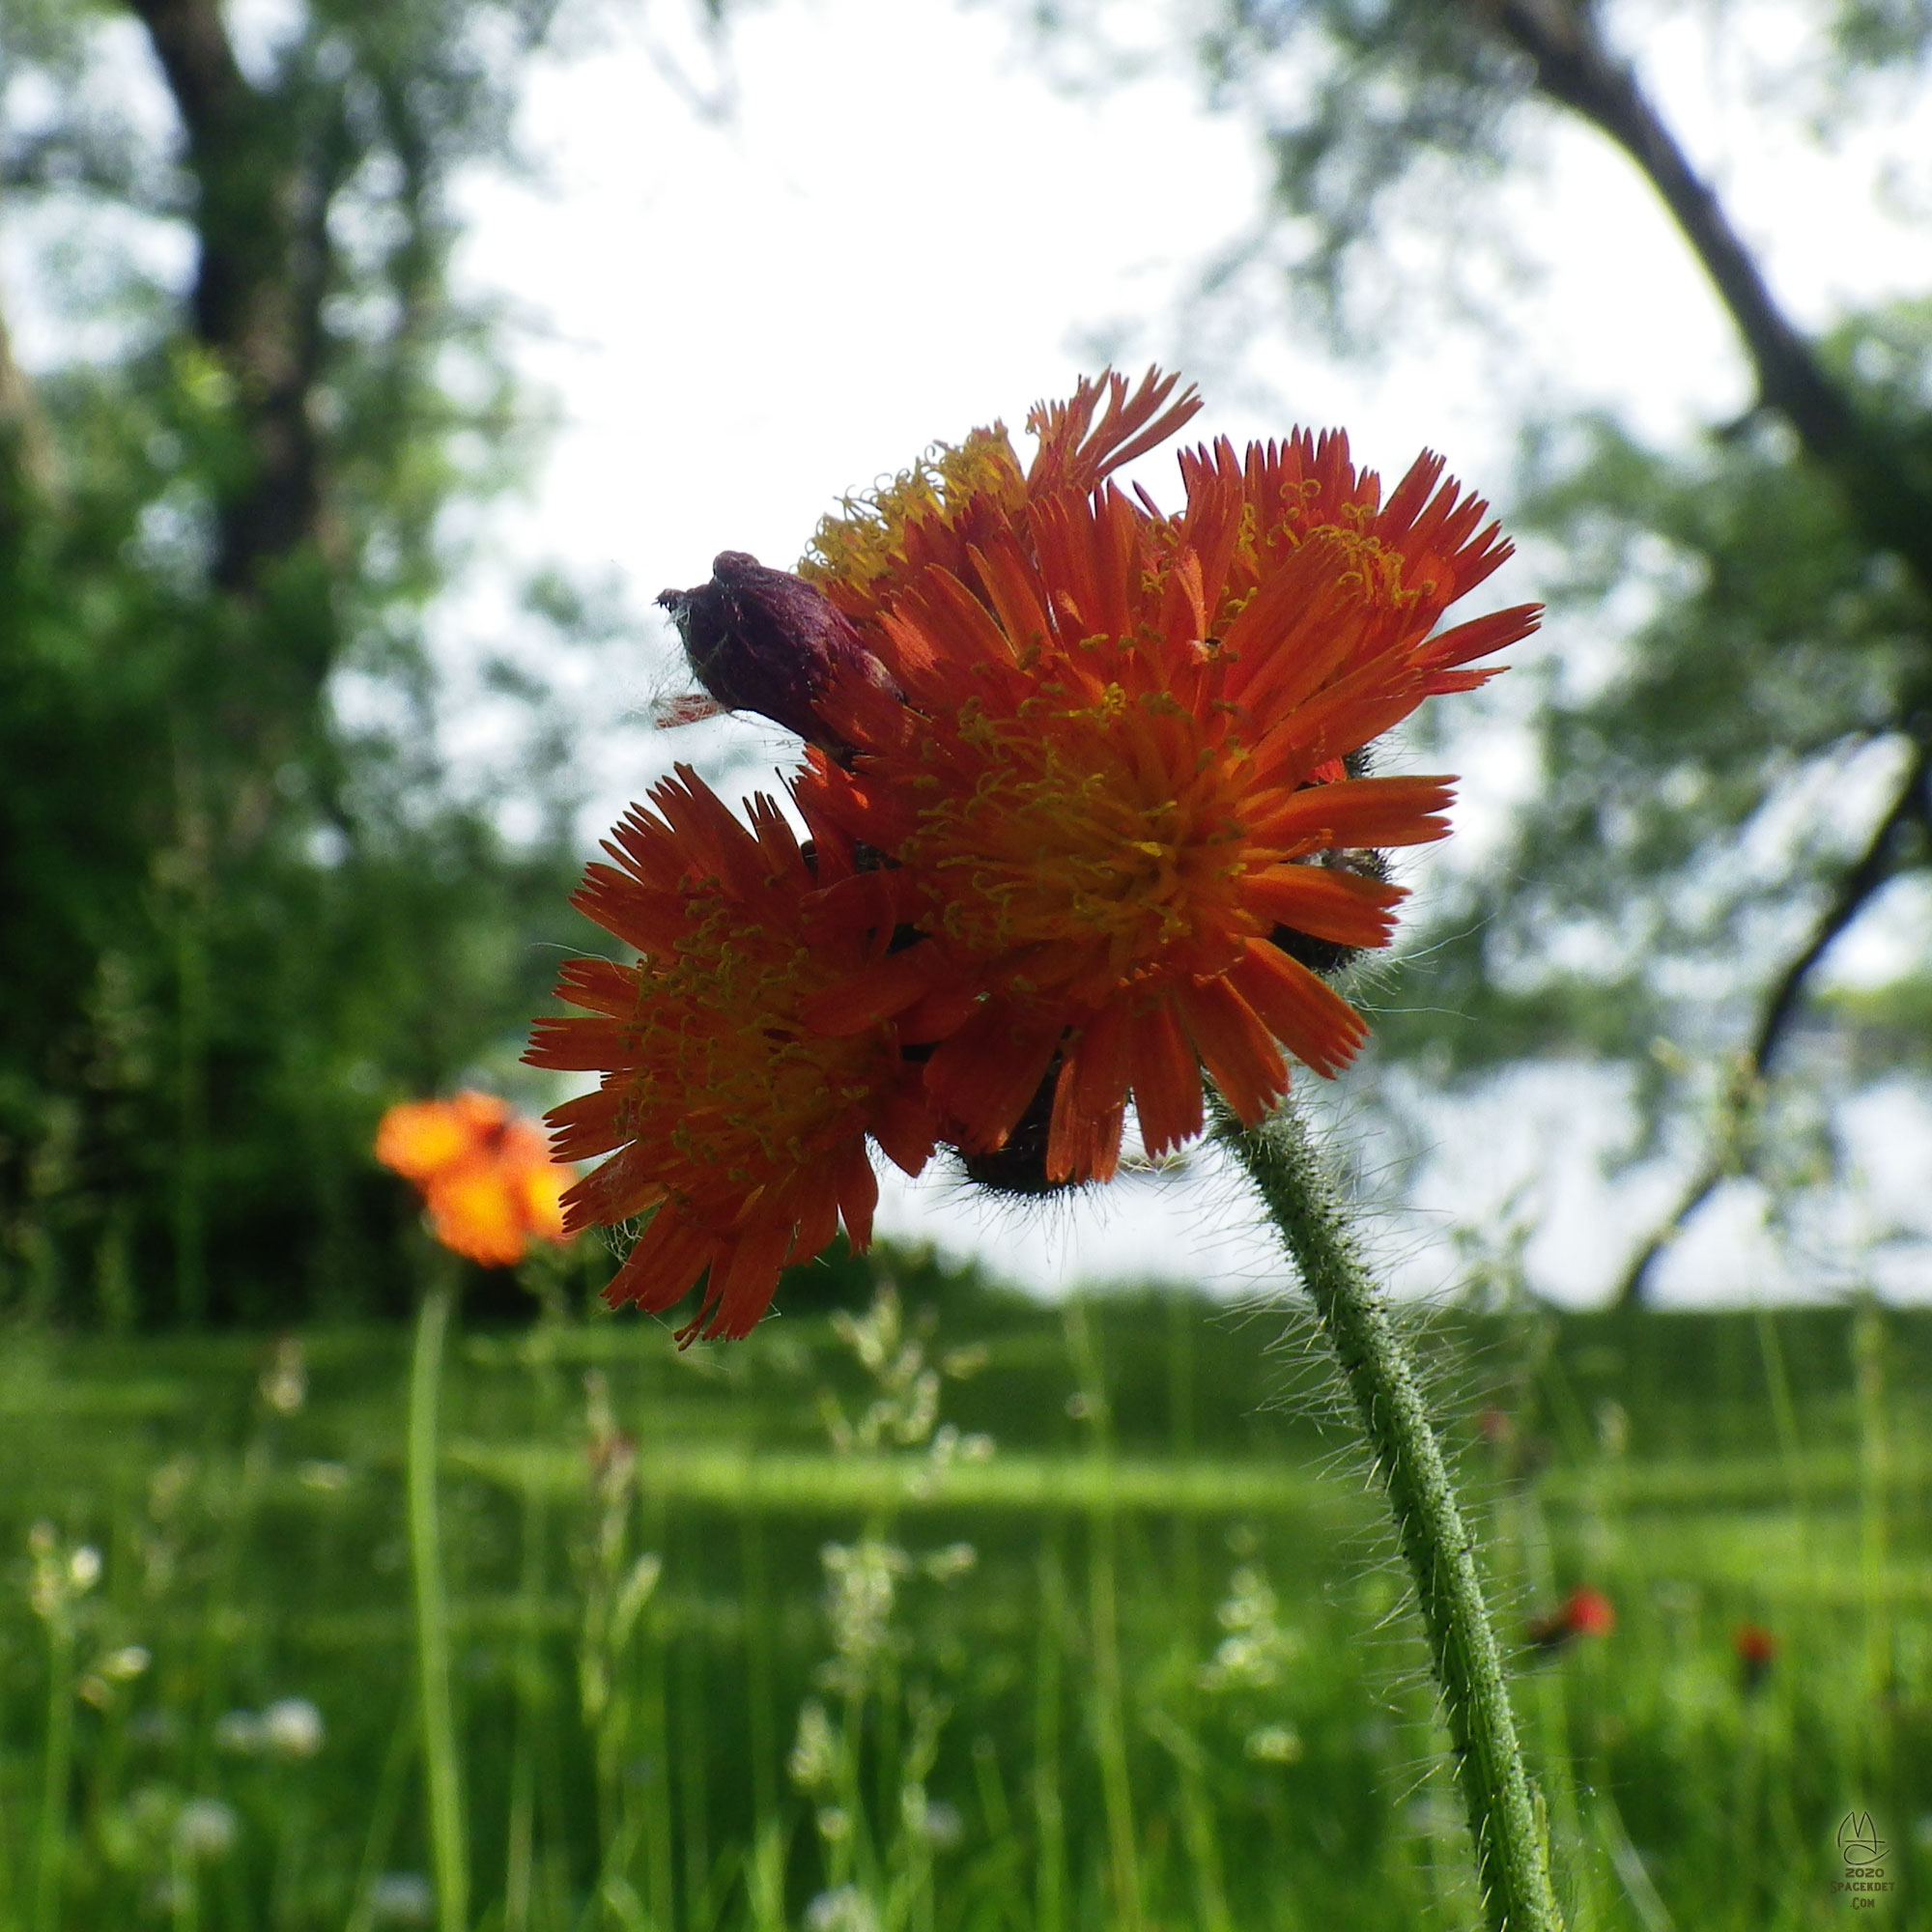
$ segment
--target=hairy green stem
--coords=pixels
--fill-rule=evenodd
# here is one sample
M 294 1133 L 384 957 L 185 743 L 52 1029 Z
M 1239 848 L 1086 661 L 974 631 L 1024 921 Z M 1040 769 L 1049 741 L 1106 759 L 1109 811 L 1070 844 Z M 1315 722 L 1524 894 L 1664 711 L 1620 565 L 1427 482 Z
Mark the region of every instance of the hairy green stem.
M 437 1486 L 438 1409 L 443 1348 L 455 1296 L 454 1266 L 440 1264 L 421 1303 L 411 1373 L 407 1456 L 407 1492 L 423 1746 L 439 1932 L 468 1932 L 468 1868 L 458 1757 L 450 1685 L 449 1620 L 441 1560 Z
M 1522 1763 L 1502 1661 L 1485 1603 L 1470 1534 L 1466 1528 L 1411 1363 L 1368 1274 L 1335 1191 L 1299 1121 L 1287 1108 L 1256 1129 L 1243 1129 L 1222 1111 L 1219 1131 L 1253 1179 L 1287 1245 L 1344 1375 L 1369 1441 L 1415 1589 L 1444 1705 L 1491 1932 L 1562 1932 L 1549 1874 L 1546 1832 Z

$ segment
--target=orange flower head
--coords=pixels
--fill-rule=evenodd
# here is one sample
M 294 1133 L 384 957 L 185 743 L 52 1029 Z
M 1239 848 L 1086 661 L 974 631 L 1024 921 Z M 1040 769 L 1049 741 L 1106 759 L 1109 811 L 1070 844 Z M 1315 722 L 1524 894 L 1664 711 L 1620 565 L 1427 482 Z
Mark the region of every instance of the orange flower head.
M 878 521 L 859 595 L 831 581 L 827 592 L 866 625 L 899 697 L 871 681 L 834 675 L 818 704 L 830 730 L 857 753 L 848 769 L 815 753 L 800 789 L 808 807 L 893 863 L 823 893 L 827 926 L 918 933 L 807 1004 L 811 1023 L 841 1034 L 895 1016 L 907 1039 L 933 1042 L 925 1082 L 945 1135 L 969 1152 L 1002 1147 L 1051 1073 L 1050 1180 L 1106 1179 L 1114 1171 L 1130 1096 L 1151 1153 L 1177 1147 L 1203 1125 L 1202 1066 L 1243 1122 L 1259 1122 L 1289 1086 L 1282 1047 L 1324 1076 L 1347 1065 L 1367 1034 L 1360 1016 L 1297 955 L 1317 944 L 1349 951 L 1387 944 L 1401 892 L 1347 855 L 1441 838 L 1449 780 L 1349 776 L 1348 759 L 1438 691 L 1466 688 L 1491 673 L 1463 668 L 1534 627 L 1529 608 L 1436 633 L 1438 616 L 1509 554 L 1433 456 L 1422 457 L 1384 505 L 1376 477 L 1350 466 L 1345 438 L 1301 436 L 1236 456 L 1227 442 L 1183 459 L 1186 510 L 1167 518 L 1061 455 L 1073 485 L 1042 495 L 1032 478 L 941 496 L 936 511 Z M 1062 415 L 1035 412 L 1043 437 L 1092 416 L 1095 392 L 1085 390 Z M 1142 386 L 1143 421 L 1167 392 L 1152 377 Z M 1132 414 L 1113 378 L 1111 416 Z
M 449 1099 L 399 1104 L 388 1109 L 380 1123 L 374 1150 L 379 1160 L 419 1186 L 436 1238 L 452 1251 L 486 1266 L 510 1266 L 522 1260 L 531 1237 L 559 1241 L 565 1238 L 561 1199 L 572 1176 L 552 1162 L 543 1134 L 533 1123 L 515 1117 L 500 1098 L 468 1090 Z
M 602 1074 L 600 1089 L 551 1111 L 554 1150 L 561 1158 L 610 1157 L 564 1197 L 570 1230 L 649 1214 L 648 1224 L 605 1294 L 610 1302 L 668 1310 L 703 1275 L 703 1301 L 679 1337 L 747 1334 L 768 1306 L 782 1266 L 818 1255 L 843 1222 L 855 1248 L 867 1245 L 877 1187 L 866 1146 L 868 1134 L 906 1172 L 918 1173 L 934 1144 L 918 1067 L 900 1057 L 897 1027 L 888 1017 L 831 1036 L 804 1024 L 802 1007 L 891 939 L 868 931 L 811 942 L 805 931 L 808 900 L 857 876 L 851 843 L 832 825 L 814 823 L 805 848 L 770 798 L 750 801 L 751 829 L 740 823 L 688 767 L 650 792 L 654 811 L 635 808 L 605 846 L 612 864 L 592 864 L 575 903 L 640 955 L 634 966 L 584 958 L 566 964 L 557 994 L 588 1015 L 538 1021 L 526 1058 L 539 1066 Z

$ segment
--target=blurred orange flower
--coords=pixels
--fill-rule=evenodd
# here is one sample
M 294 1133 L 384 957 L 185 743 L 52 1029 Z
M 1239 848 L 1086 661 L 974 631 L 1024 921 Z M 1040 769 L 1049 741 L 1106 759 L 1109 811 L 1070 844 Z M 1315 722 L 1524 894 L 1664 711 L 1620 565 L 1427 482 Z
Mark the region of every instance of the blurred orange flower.
M 532 1122 L 517 1118 L 499 1097 L 467 1090 L 450 1098 L 391 1106 L 381 1121 L 375 1146 L 378 1159 L 419 1186 L 437 1239 L 454 1252 L 486 1266 L 510 1266 L 522 1260 L 532 1237 L 560 1241 L 565 1237 L 561 1197 L 574 1176 L 552 1161 L 542 1131 Z
M 843 1221 L 854 1248 L 867 1247 L 878 1187 L 867 1149 L 868 1134 L 906 1173 L 918 1173 L 934 1146 L 918 1065 L 901 1059 L 897 1027 L 884 1019 L 834 1036 L 814 1033 L 800 1016 L 807 998 L 856 969 L 882 933 L 808 944 L 804 906 L 820 888 L 852 877 L 856 854 L 836 829 L 816 823 L 804 848 L 771 799 L 753 798 L 749 831 L 687 766 L 649 794 L 657 812 L 635 808 L 605 846 L 614 865 L 592 864 L 575 902 L 593 920 L 641 953 L 635 966 L 590 957 L 567 963 L 556 992 L 588 1015 L 538 1020 L 526 1060 L 552 1069 L 601 1072 L 600 1088 L 549 1113 L 555 1151 L 571 1159 L 611 1155 L 564 1198 L 570 1230 L 651 1215 L 605 1299 L 665 1311 L 704 1275 L 702 1304 L 679 1336 L 746 1335 L 767 1308 L 782 1268 L 819 1254 Z

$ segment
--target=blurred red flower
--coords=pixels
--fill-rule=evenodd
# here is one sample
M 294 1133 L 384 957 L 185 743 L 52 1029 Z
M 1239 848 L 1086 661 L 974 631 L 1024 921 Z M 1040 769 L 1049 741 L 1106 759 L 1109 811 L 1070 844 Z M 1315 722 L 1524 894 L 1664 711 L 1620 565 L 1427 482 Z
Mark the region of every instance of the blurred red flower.
M 1732 1647 L 1739 1662 L 1746 1690 L 1755 1690 L 1768 1674 L 1780 1647 L 1778 1638 L 1774 1633 L 1756 1623 L 1747 1622 L 1738 1626 L 1732 1635 Z
M 1525 1628 L 1528 1640 L 1539 1649 L 1557 1650 L 1579 1637 L 1605 1637 L 1615 1629 L 1616 1617 L 1612 1602 L 1603 1591 L 1587 1584 L 1577 1584 L 1555 1609 L 1532 1618 Z

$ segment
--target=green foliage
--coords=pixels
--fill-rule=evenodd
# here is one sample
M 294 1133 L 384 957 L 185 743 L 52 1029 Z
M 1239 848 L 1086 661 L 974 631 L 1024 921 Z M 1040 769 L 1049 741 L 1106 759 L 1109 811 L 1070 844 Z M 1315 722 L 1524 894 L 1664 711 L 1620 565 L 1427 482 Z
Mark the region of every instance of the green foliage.
M 1305 1372 L 1274 1311 L 1239 1320 L 1191 1301 L 1091 1301 L 1077 1347 L 1059 1311 L 990 1297 L 843 1321 L 786 1317 L 738 1347 L 676 1353 L 667 1328 L 628 1319 L 454 1337 L 443 1401 L 442 1524 L 475 1922 L 547 1932 L 584 1926 L 1119 1927 L 1108 1754 L 1123 1774 L 1145 1920 L 1210 1932 L 1287 1924 L 1452 1932 L 1476 1917 L 1436 1724 L 1373 1498 L 1339 1469 L 1318 1414 L 1258 1404 Z M 1900 1924 L 1929 1874 L 1917 1825 L 1932 1765 L 1932 1601 L 1911 1475 L 1922 1456 L 1932 1329 L 1920 1315 L 1834 1309 L 1685 1317 L 1440 1320 L 1421 1335 L 1429 1360 L 1484 1416 L 1456 1435 L 1511 1634 L 1582 1581 L 1608 1593 L 1616 1629 L 1514 1661 L 1526 1733 L 1548 1807 L 1570 1922 L 1649 1932 L 1644 1882 L 1677 1924 L 1717 1932 L 1832 1922 L 1839 1819 L 1869 1808 L 1890 1845 Z M 0 1539 L 19 1556 L 0 1616 L 0 1923 L 25 1919 L 49 1845 L 59 1927 L 409 1924 L 429 1861 L 413 1693 L 401 1462 L 407 1343 L 398 1332 L 319 1331 L 269 1347 L 247 1337 L 18 1337 L 0 1375 L 0 1445 L 12 1474 Z M 54 1710 L 72 1719 L 61 1804 L 42 1813 Z M 1777 1654 L 1753 1684 L 1732 1645 L 1747 1621 L 1772 1633 Z M 1122 1667 L 1111 1744 L 1099 1661 L 1110 1624 Z
M 272 1319 L 355 1292 L 372 1307 L 401 1302 L 392 1236 L 410 1208 L 373 1173 L 366 1149 L 384 1102 L 505 1070 L 563 943 L 582 944 L 564 902 L 575 873 L 565 751 L 531 704 L 533 761 L 517 781 L 547 808 L 536 837 L 507 838 L 491 800 L 461 802 L 439 756 L 424 616 L 464 560 L 451 511 L 520 475 L 542 417 L 509 379 L 493 314 L 458 305 L 446 287 L 452 171 L 506 153 L 519 65 L 551 22 L 550 0 L 316 0 L 277 23 L 273 43 L 242 57 L 213 0 L 8 10 L 0 25 L 12 118 L 0 125 L 0 185 L 40 235 L 68 223 L 94 242 L 82 258 L 39 251 L 29 306 L 85 346 L 26 376 L 0 336 L 0 1298 L 72 1320 Z M 566 648 L 597 628 L 585 605 L 549 591 L 528 613 Z M 162 268 L 189 244 L 189 286 Z M 156 81 L 173 118 L 156 131 Z
M 1645 447 L 1606 418 L 1542 436 L 1512 526 L 1534 541 L 1550 573 L 1550 632 L 1573 641 L 1536 668 L 1542 685 L 1532 718 L 1543 780 L 1508 851 L 1439 916 L 1443 943 L 1426 952 L 1432 1000 L 1463 1009 L 1476 1023 L 1430 1035 L 1455 1065 L 1482 1065 L 1555 1050 L 1642 1058 L 1659 1036 L 1700 1049 L 1745 1034 L 1768 958 L 1788 955 L 1863 845 L 1912 751 L 1903 723 L 1921 713 L 1932 688 L 1932 602 L 1890 555 L 1866 542 L 1840 497 L 1799 458 L 1781 426 L 1754 416 L 1684 457 Z M 1846 327 L 1832 348 L 1847 378 L 1885 357 L 1893 381 L 1869 403 L 1902 427 L 1932 420 L 1923 400 L 1932 372 L 1932 311 L 1919 303 Z M 1921 839 L 1900 853 L 1900 872 L 1932 858 Z

